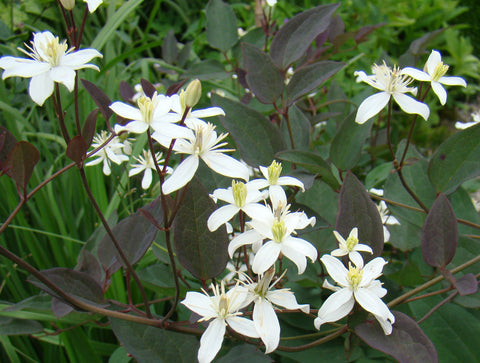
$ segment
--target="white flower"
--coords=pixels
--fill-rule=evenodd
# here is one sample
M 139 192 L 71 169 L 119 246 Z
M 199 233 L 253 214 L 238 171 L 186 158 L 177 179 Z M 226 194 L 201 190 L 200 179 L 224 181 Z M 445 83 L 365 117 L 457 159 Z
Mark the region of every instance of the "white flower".
M 277 201 L 272 200 L 272 208 L 263 206 L 262 211 L 256 213 L 255 219 L 246 224 L 253 228 L 232 239 L 228 247 L 229 256 L 233 256 L 234 251 L 241 246 L 254 243 L 261 239 L 267 239 L 266 243 L 260 247 L 255 256 L 252 266 L 252 270 L 258 274 L 262 274 L 272 266 L 276 261 L 281 253 L 296 264 L 299 275 L 305 271 L 307 263 L 306 257 L 310 258 L 312 262 L 317 258 L 318 253 L 315 247 L 306 240 L 292 236 L 296 229 L 303 229 L 309 225 L 313 226 L 315 223 L 315 217 L 308 218 L 304 212 L 289 212 L 290 205 L 286 205 L 286 199 L 282 199 Z
M 402 70 L 402 73 L 420 81 L 431 82 L 432 89 L 439 99 L 441 104 L 444 105 L 447 99 L 447 94 L 445 88 L 441 85 L 456 85 L 466 87 L 467 85 L 465 80 L 460 77 L 448 77 L 444 76 L 450 67 L 441 61 L 441 54 L 433 49 L 424 67 L 424 71 L 421 71 L 415 68 L 407 67 Z
M 465 129 L 469 127 L 473 126 L 479 123 L 480 121 L 480 113 L 478 110 L 477 112 L 471 113 L 471 115 L 473 119 L 473 121 L 469 122 L 465 122 L 465 123 L 458 121 L 455 124 L 455 128 L 460 129 Z
M 348 255 L 349 259 L 357 266 L 364 263 L 361 255 L 359 251 L 374 253 L 370 246 L 364 244 L 360 244 L 358 238 L 358 228 L 356 227 L 351 230 L 351 231 L 346 241 L 337 231 L 333 231 L 334 234 L 339 244 L 339 248 L 336 249 L 331 252 L 331 255 L 337 257 Z
M 224 154 L 224 152 L 233 151 L 232 149 L 220 149 L 228 143 L 220 141 L 225 139 L 228 134 L 222 134 L 217 136 L 214 125 L 202 122 L 194 125 L 193 131 L 185 127 L 186 133 L 185 138 L 177 139 L 172 149 L 178 153 L 189 154 L 175 169 L 172 174 L 163 184 L 162 189 L 164 194 L 169 194 L 185 186 L 193 177 L 199 165 L 200 158 L 213 170 L 218 173 L 233 178 L 238 178 L 248 180 L 248 171 L 247 167 L 234 158 Z M 170 142 L 162 138 L 157 140 L 165 147 L 169 147 Z
M 122 164 L 121 163 L 129 160 L 128 156 L 124 155 L 122 152 L 124 145 L 118 137 L 113 137 L 104 147 L 99 150 L 93 155 L 90 157 L 96 157 L 96 159 L 90 161 L 85 164 L 85 166 L 89 166 L 96 165 L 103 161 L 103 173 L 107 176 L 111 174 L 111 161 L 118 165 Z M 109 139 L 111 135 L 106 131 L 102 130 L 100 134 L 96 134 L 93 139 L 92 146 L 94 149 L 99 147 L 103 144 Z
M 388 103 L 391 97 L 392 97 L 404 112 L 411 114 L 418 114 L 426 120 L 428 119 L 430 111 L 427 105 L 412 98 L 405 94 L 409 92 L 415 95 L 417 94 L 417 88 L 407 87 L 413 79 L 403 74 L 401 69 L 396 66 L 393 69 L 385 64 L 385 62 L 381 65 L 374 65 L 372 68 L 373 75 L 368 76 L 362 71 L 357 71 L 354 73 L 357 77 L 357 82 L 364 82 L 381 91 L 366 98 L 360 105 L 358 109 L 355 121 L 361 125 L 380 112 Z
M 154 161 L 150 150 L 143 150 L 143 156 L 139 155 L 140 156 L 134 158 L 138 161 L 138 164 L 133 164 L 132 167 L 134 167 L 130 170 L 128 175 L 131 176 L 138 174 L 144 171 L 144 175 L 142 179 L 142 188 L 147 190 L 150 186 L 152 181 L 152 170 L 154 171 L 156 170 Z M 161 159 L 162 155 L 161 153 L 156 153 L 155 157 L 161 169 L 161 165 L 165 160 Z M 167 167 L 167 173 L 171 173 L 171 168 Z
M 223 224 L 230 220 L 241 210 L 247 214 L 250 218 L 254 218 L 254 216 L 259 210 L 263 209 L 263 205 L 256 203 L 259 201 L 265 199 L 265 195 L 249 183 L 237 182 L 233 180 L 232 182 L 232 186 L 227 189 L 216 189 L 211 196 L 215 201 L 219 199 L 230 204 L 217 208 L 210 216 L 207 222 L 208 227 L 210 231 L 215 231 Z
M 277 1 L 278 0 L 266 0 L 267 5 L 271 7 L 274 7 L 276 5 Z
M 186 128 L 179 126 L 173 123 L 178 121 L 175 113 L 170 113 L 171 105 L 171 98 L 164 95 L 159 95 L 155 92 L 151 98 L 146 96 L 141 96 L 137 101 L 138 108 L 129 105 L 118 101 L 111 104 L 109 108 L 118 115 L 131 121 L 118 130 L 126 130 L 133 133 L 140 134 L 146 132 L 150 127 L 157 132 L 170 138 L 185 136 L 185 132 Z
M 382 222 L 383 225 L 384 239 L 385 242 L 388 242 L 390 237 L 390 233 L 387 228 L 386 225 L 399 225 L 400 223 L 395 217 L 391 215 L 385 202 L 382 200 L 377 206 Z
M 307 314 L 310 312 L 310 306 L 306 304 L 299 305 L 295 297 L 294 293 L 287 288 L 277 290 L 273 290 L 273 288 L 281 278 L 281 277 L 271 284 L 275 271 L 272 269 L 266 272 L 263 276 L 260 276 L 258 282 L 254 282 L 248 277 L 249 283 L 244 285 L 248 292 L 247 301 L 254 301 L 253 316 L 253 321 L 256 329 L 265 346 L 266 350 L 265 355 L 275 350 L 278 346 L 280 338 L 280 325 L 274 309 L 274 305 L 280 306 L 290 310 L 300 310 Z
M 250 183 L 259 189 L 269 187 L 270 198 L 274 198 L 279 199 L 283 193 L 284 196 L 285 192 L 281 186 L 294 186 L 298 187 L 304 192 L 304 184 L 299 180 L 293 177 L 286 176 L 280 177 L 282 169 L 282 165 L 274 160 L 269 167 L 260 166 L 259 168 L 265 179 L 256 179 L 251 181 Z
M 392 328 L 395 318 L 381 298 L 388 292 L 382 287 L 382 283 L 377 279 L 382 273 L 383 266 L 387 263 L 383 258 L 379 257 L 372 260 L 363 267 L 363 259 L 360 265 L 354 266 L 350 263 L 348 271 L 340 260 L 329 255 L 324 255 L 321 259 L 329 274 L 336 282 L 340 286 L 335 286 L 328 283 L 326 287 L 336 291 L 324 302 L 318 312 L 318 316 L 314 322 L 316 329 L 320 329 L 321 325 L 327 322 L 334 322 L 348 315 L 357 300 L 361 307 L 373 314 L 381 326 L 386 335 L 391 334 Z
M 25 45 L 30 52 L 18 48 L 24 53 L 32 59 L 7 56 L 0 58 L 0 68 L 4 69 L 2 79 L 14 76 L 26 78 L 31 78 L 29 85 L 29 94 L 33 101 L 42 107 L 45 100 L 53 93 L 54 87 L 54 82 L 61 83 L 66 86 L 70 92 L 74 89 L 76 70 L 85 68 L 100 69 L 95 65 L 87 63 L 93 58 L 102 56 L 97 50 L 93 49 L 74 50 L 74 48 L 67 49 L 66 41 L 60 42 L 58 38 L 48 31 L 35 33 L 31 46 Z
M 90 13 L 92 13 L 97 9 L 99 5 L 103 3 L 103 0 L 82 0 L 87 3 L 87 6 Z
M 238 274 L 239 278 L 240 281 L 244 281 L 246 278 L 244 273 L 248 271 L 247 265 L 245 264 L 241 264 L 239 268 L 237 269 L 235 265 L 230 261 L 227 264 L 225 268 L 228 272 L 222 279 L 225 283 L 232 281 L 234 277 Z
M 220 115 L 225 116 L 224 110 L 219 107 L 210 107 L 210 108 L 195 110 L 191 110 L 188 112 L 184 122 L 188 127 L 194 129 L 195 127 L 194 125 L 198 123 L 205 123 L 202 119 L 207 117 L 211 117 Z M 172 112 L 176 114 L 179 121 L 182 117 L 186 107 L 184 101 L 185 92 L 182 90 L 181 95 L 175 94 L 171 96 L 172 102 Z
M 198 353 L 198 359 L 200 363 L 207 363 L 212 361 L 220 349 L 223 341 L 227 323 L 234 330 L 241 334 L 249 337 L 258 338 L 259 336 L 255 328 L 253 321 L 238 316 L 242 314 L 239 310 L 246 306 L 246 290 L 237 286 L 231 289 L 226 293 L 223 281 L 221 287 L 212 285 L 214 296 L 210 297 L 204 290 L 204 294 L 196 292 L 187 292 L 186 297 L 181 303 L 189 309 L 202 317 L 198 322 L 211 320 L 208 327 L 202 335 L 200 342 L 200 347 Z

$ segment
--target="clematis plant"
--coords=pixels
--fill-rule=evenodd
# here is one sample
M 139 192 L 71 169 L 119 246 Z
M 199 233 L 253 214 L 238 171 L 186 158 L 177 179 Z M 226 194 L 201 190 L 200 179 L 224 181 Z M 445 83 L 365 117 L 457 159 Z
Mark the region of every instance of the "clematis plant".
M 360 253 L 361 251 L 365 252 L 374 253 L 370 246 L 364 244 L 360 244 L 358 238 L 358 228 L 356 227 L 351 230 L 351 231 L 346 241 L 337 231 L 333 231 L 334 234 L 339 244 L 339 248 L 336 249 L 331 252 L 332 257 L 333 256 L 339 257 L 343 256 L 348 255 L 349 259 L 354 262 L 355 265 L 360 265 L 364 262 Z
M 152 154 L 150 150 L 143 150 L 143 155 L 134 158 L 139 162 L 137 164 L 133 164 L 128 174 L 130 176 L 136 175 L 142 172 L 144 172 L 141 185 L 143 189 L 147 189 L 150 187 L 152 180 L 152 171 L 156 171 L 155 163 Z M 162 153 L 155 153 L 155 158 L 161 169 L 164 161 L 162 158 Z M 166 173 L 171 173 L 172 169 L 168 166 L 166 169 Z
M 86 163 L 85 166 L 91 166 L 96 165 L 103 162 L 103 173 L 107 176 L 111 174 L 111 162 L 119 165 L 124 162 L 129 160 L 129 157 L 125 155 L 125 143 L 122 143 L 120 139 L 115 136 L 105 145 L 100 149 L 93 155 L 91 156 L 96 158 Z M 95 135 L 93 139 L 92 146 L 95 149 L 100 147 L 110 139 L 111 135 L 106 131 L 102 130 L 99 134 Z
M 96 57 L 103 57 L 96 49 L 90 49 L 76 50 L 73 48 L 68 49 L 66 40 L 60 42 L 59 38 L 55 36 L 49 31 L 35 33 L 30 46 L 25 44 L 29 51 L 18 48 L 31 59 L 6 56 L 0 58 L 0 68 L 4 69 L 2 79 L 14 76 L 25 78 L 31 78 L 29 85 L 29 94 L 33 101 L 39 105 L 42 106 L 45 101 L 54 91 L 54 83 L 61 83 L 71 92 L 74 88 L 76 72 L 74 71 L 85 68 L 90 68 L 99 71 L 97 66 L 88 62 Z

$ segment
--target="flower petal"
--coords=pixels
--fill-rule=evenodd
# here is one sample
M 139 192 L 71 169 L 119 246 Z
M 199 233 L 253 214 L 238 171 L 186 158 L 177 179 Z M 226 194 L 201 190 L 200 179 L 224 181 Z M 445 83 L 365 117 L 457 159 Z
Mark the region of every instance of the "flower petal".
M 361 287 L 354 291 L 354 295 L 357 302 L 366 310 L 372 313 L 372 314 L 380 316 L 382 319 L 387 320 L 391 314 L 391 313 L 386 304 L 379 298 L 377 294 L 371 291 L 367 288 L 361 288 Z
M 288 176 L 283 176 L 278 179 L 277 184 L 280 185 L 291 186 L 295 186 L 299 187 L 303 192 L 304 190 L 304 186 L 303 182 L 302 182 L 296 178 Z
M 432 51 L 428 58 L 424 68 L 425 68 L 429 75 L 433 75 L 435 73 L 435 69 L 437 65 L 437 64 L 441 62 L 441 55 L 438 51 L 434 50 L 432 50 Z
M 271 303 L 265 299 L 261 298 L 255 302 L 253 313 L 253 319 L 255 327 L 266 348 L 265 354 L 273 352 L 278 346 L 280 338 L 280 325 L 277 316 Z
M 142 179 L 142 188 L 145 190 L 149 188 L 151 184 L 152 180 L 152 169 L 146 167 L 144 175 Z
M 163 194 L 167 195 L 181 188 L 191 181 L 195 173 L 198 168 L 199 162 L 199 158 L 194 155 L 190 155 L 177 166 L 174 170 L 170 177 L 163 183 L 162 188 Z
M 466 87 L 467 85 L 466 81 L 463 78 L 459 77 L 455 77 L 443 76 L 437 81 L 445 85 L 454 85 Z
M 142 117 L 141 113 L 139 109 L 129 105 L 118 101 L 113 103 L 109 106 L 112 111 L 118 115 L 129 120 L 134 120 L 141 121 Z
M 431 86 L 434 92 L 438 97 L 441 104 L 441 105 L 445 105 L 447 98 L 447 94 L 445 88 L 438 82 L 432 81 L 431 84 Z
M 236 213 L 240 210 L 237 206 L 230 204 L 221 207 L 213 212 L 208 218 L 207 223 L 208 228 L 211 232 L 216 231 L 219 227 L 227 222 L 234 217 Z
M 0 58 L 0 68 L 5 69 L 2 75 L 2 79 L 5 79 L 9 77 L 16 76 L 25 78 L 29 78 L 48 71 L 50 69 L 50 65 L 46 62 L 41 62 L 34 60 L 7 56 Z
M 252 270 L 257 274 L 262 274 L 272 266 L 276 261 L 281 251 L 280 244 L 273 241 L 269 241 L 260 248 L 255 255 L 254 260 L 252 266 Z
M 428 82 L 432 81 L 431 80 L 431 76 L 425 72 L 422 71 L 415 68 L 410 67 L 406 67 L 401 70 L 401 74 L 404 74 L 409 76 L 417 80 Z
M 73 52 L 66 55 L 62 57 L 60 65 L 69 67 L 71 69 L 75 70 L 85 68 L 91 68 L 99 70 L 97 66 L 92 64 L 87 64 L 90 60 L 96 57 L 103 57 L 101 53 L 94 49 L 88 48 L 89 49 L 84 49 Z
M 285 308 L 291 310 L 296 310 L 298 309 L 307 314 L 310 312 L 310 308 L 309 304 L 298 304 L 294 294 L 290 289 L 280 289 L 278 290 L 271 290 L 267 292 L 266 297 L 269 300 L 274 304 Z
M 230 258 L 232 258 L 235 251 L 240 247 L 244 245 L 251 244 L 257 241 L 262 238 L 257 231 L 252 229 L 242 233 L 231 240 L 228 247 L 228 251 Z
M 74 87 L 76 74 L 74 70 L 72 69 L 73 68 L 57 66 L 59 67 L 55 67 L 50 70 L 50 77 L 56 82 L 61 83 L 66 86 L 69 91 L 72 92 Z
M 330 295 L 320 308 L 318 312 L 318 317 L 314 321 L 315 328 L 319 330 L 322 324 L 328 322 L 333 322 L 338 320 L 346 316 L 352 309 L 356 300 L 353 297 L 353 293 L 349 288 L 344 288 Z
M 195 313 L 207 319 L 212 318 L 217 316 L 217 312 L 212 308 L 212 303 L 211 298 L 202 293 L 196 292 L 187 292 L 185 299 L 180 302 L 184 305 L 189 309 Z
M 220 115 L 225 116 L 224 110 L 219 107 L 210 107 L 210 108 L 195 110 L 191 112 L 191 116 L 197 118 L 202 118 L 216 116 Z
M 200 347 L 198 351 L 198 361 L 201 363 L 208 363 L 212 361 L 215 357 L 220 349 L 224 339 L 225 329 L 226 331 L 225 320 L 217 318 L 211 321 L 208 327 L 204 332 L 200 340 Z
M 54 87 L 54 81 L 50 77 L 49 72 L 45 72 L 32 77 L 29 84 L 29 94 L 33 101 L 39 105 L 42 106 L 46 99 L 53 93 Z
M 259 335 L 256 329 L 253 321 L 246 318 L 238 317 L 239 316 L 235 316 L 231 317 L 228 317 L 226 320 L 232 329 L 241 334 L 250 337 L 255 338 L 259 338 Z
M 390 94 L 385 92 L 381 92 L 375 94 L 368 97 L 362 102 L 358 108 L 355 120 L 356 123 L 362 124 L 364 123 L 377 114 L 386 106 L 390 98 Z
M 329 255 L 323 255 L 321 259 L 322 262 L 325 266 L 330 276 L 339 284 L 343 287 L 350 286 L 346 278 L 348 271 L 340 260 L 336 258 Z
M 362 279 L 359 286 L 366 286 L 381 275 L 384 265 L 388 263 L 381 257 L 376 257 L 365 265 L 364 269 L 363 267 Z
M 428 119 L 430 112 L 429 107 L 425 104 L 414 99 L 413 98 L 402 93 L 396 93 L 392 95 L 394 99 L 403 111 L 410 114 L 418 114 L 426 120 Z
M 208 152 L 201 155 L 202 160 L 213 170 L 218 173 L 232 178 L 240 178 L 248 181 L 249 177 L 249 172 L 247 167 L 243 164 L 237 160 L 230 156 L 224 154 L 220 152 L 216 152 Z

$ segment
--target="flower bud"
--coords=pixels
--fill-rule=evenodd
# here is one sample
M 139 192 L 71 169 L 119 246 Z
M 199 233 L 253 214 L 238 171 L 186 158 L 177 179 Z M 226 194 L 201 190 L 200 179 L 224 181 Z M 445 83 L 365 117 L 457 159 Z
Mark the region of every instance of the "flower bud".
M 75 4 L 75 0 L 60 0 L 60 2 L 64 9 L 70 11 L 74 8 Z
M 186 107 L 192 108 L 197 104 L 200 99 L 202 90 L 201 87 L 201 83 L 197 78 L 190 83 L 186 89 L 184 96 L 184 102 Z

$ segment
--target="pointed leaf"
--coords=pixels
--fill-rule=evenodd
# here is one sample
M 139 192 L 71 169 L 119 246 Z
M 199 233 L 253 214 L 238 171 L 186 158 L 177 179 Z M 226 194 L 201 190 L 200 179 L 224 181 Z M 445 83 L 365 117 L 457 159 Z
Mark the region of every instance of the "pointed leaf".
M 284 161 L 290 162 L 302 167 L 308 171 L 314 174 L 318 174 L 317 178 L 318 177 L 335 190 L 339 190 L 340 185 L 337 179 L 333 174 L 330 167 L 325 160 L 321 158 L 318 154 L 311 152 L 307 151 L 295 150 L 288 150 L 276 154 L 277 158 Z
M 228 242 L 228 236 L 226 232 L 226 228 L 223 226 L 214 232 L 210 232 L 207 227 L 207 220 L 211 214 L 216 209 L 216 205 L 210 197 L 207 190 L 196 177 L 190 183 L 174 221 L 173 231 L 175 251 L 179 261 L 192 275 L 199 279 L 204 280 L 213 278 L 220 274 L 224 269 L 228 260 L 227 246 Z
M 174 31 L 173 29 L 170 29 L 165 36 L 163 40 L 162 47 L 162 58 L 168 63 L 173 64 L 177 58 L 178 52 L 177 39 L 175 38 Z
M 238 39 L 237 26 L 237 20 L 234 12 L 232 6 L 220 0 L 210 0 L 206 7 L 206 34 L 208 43 L 214 48 L 220 50 L 221 52 L 225 52 L 231 48 L 235 44 Z
M 139 362 L 146 363 L 168 363 L 175 362 L 179 363 L 196 362 L 198 347 L 199 347 L 198 340 L 193 336 L 174 332 L 164 329 L 144 325 L 123 320 L 110 318 L 111 327 L 115 335 L 128 352 Z
M 294 62 L 303 56 L 317 35 L 326 30 L 331 20 L 333 13 L 340 4 L 330 4 L 316 7 L 307 11 L 298 14 L 284 24 L 276 34 L 271 44 L 270 53 L 275 64 L 284 71 Z
M 124 81 L 121 81 L 119 85 L 119 92 L 122 98 L 126 101 L 131 101 L 133 98 L 135 94 L 135 91 L 133 87 L 128 83 Z
M 455 288 L 458 290 L 460 296 L 462 296 L 474 294 L 478 291 L 478 283 L 477 279 L 474 274 L 470 273 L 469 273 L 456 280 L 454 283 Z
M 87 301 L 95 303 L 100 305 L 104 304 L 103 291 L 98 282 L 88 275 L 82 272 L 73 270 L 68 268 L 59 267 L 40 271 L 48 279 L 68 294 Z M 28 281 L 45 292 L 60 299 L 50 288 L 33 276 L 29 276 Z
M 186 81 L 186 79 L 179 82 L 177 82 L 169 86 L 166 92 L 166 96 L 170 96 L 177 93 L 185 83 Z
M 155 86 L 150 82 L 147 80 L 142 78 L 140 82 L 142 87 L 143 91 L 147 97 L 152 98 L 156 90 Z
M 87 91 L 90 95 L 95 103 L 99 108 L 102 114 L 107 121 L 112 116 L 113 112 L 109 107 L 112 102 L 108 96 L 99 88 L 93 83 L 84 79 L 80 79 L 83 86 Z
M 429 161 L 428 175 L 437 192 L 441 192 L 449 194 L 457 189 L 463 182 L 480 174 L 480 159 L 478 156 L 480 153 L 480 123 L 467 129 L 456 133 L 443 142 L 437 149 Z
M 97 117 L 98 117 L 98 107 L 90 112 L 83 126 L 81 134 L 86 143 L 88 149 L 92 143 L 93 138 L 95 133 Z
M 438 355 L 433 344 L 415 321 L 406 315 L 398 311 L 394 311 L 395 321 L 391 335 L 385 335 L 377 321 L 368 321 L 358 325 L 355 328 L 355 334 L 366 343 L 373 348 L 388 354 L 395 358 L 401 363 L 434 363 L 438 362 Z
M 345 239 L 354 227 L 358 227 L 358 238 L 360 243 L 369 245 L 373 250 L 373 254 L 364 253 L 363 255 L 365 262 L 373 258 L 381 255 L 384 246 L 383 225 L 377 208 L 370 198 L 364 187 L 354 174 L 348 171 L 345 177 L 340 191 L 339 200 L 339 211 L 336 222 L 336 229 Z
M 241 158 L 246 161 L 249 165 L 255 166 L 262 165 L 270 165 L 276 152 L 287 149 L 281 133 L 279 129 L 274 125 L 259 112 L 237 102 L 216 95 L 212 95 L 212 104 L 221 107 L 225 112 L 226 116 L 221 116 L 220 119 L 222 124 L 232 137 L 240 152 Z
M 87 143 L 81 135 L 76 135 L 76 136 L 72 138 L 68 144 L 66 151 L 66 156 L 78 164 L 85 158 L 86 153 L 88 149 Z
M 38 321 L 24 319 L 12 318 L 5 316 L 0 316 L 0 335 L 19 335 L 34 334 L 43 331 L 43 327 Z
M 152 243 L 158 230 L 142 215 L 140 211 L 136 211 L 135 213 L 121 220 L 116 226 L 111 229 L 128 260 L 132 265 L 141 259 Z M 107 233 L 100 242 L 97 249 L 98 257 L 105 270 L 108 270 L 110 275 L 119 269 L 123 263 L 109 235 Z M 157 219 L 158 224 L 162 224 L 162 218 L 161 205 L 159 200 L 155 200 L 144 208 Z
M 287 105 L 291 105 L 298 99 L 306 95 L 313 90 L 319 87 L 339 71 L 345 67 L 344 63 L 329 61 L 321 61 L 301 68 L 295 72 L 287 86 L 286 93 L 287 101 Z
M 260 102 L 269 104 L 274 103 L 283 92 L 284 85 L 284 81 L 282 73 L 274 64 L 270 56 L 253 45 L 246 43 L 242 43 L 242 47 L 244 66 L 247 73 L 246 79 L 249 89 L 253 92 Z
M 363 147 L 364 147 L 366 138 L 370 135 L 371 128 L 373 124 L 373 119 L 361 125 L 355 122 L 355 118 L 356 112 L 352 112 L 343 122 L 332 141 L 330 152 L 330 159 L 340 170 L 349 170 L 356 166 L 361 159 Z
M 445 267 L 451 261 L 455 254 L 458 241 L 458 229 L 456 217 L 449 201 L 444 194 L 439 194 L 436 200 L 432 206 L 426 218 L 422 231 L 422 252 L 424 260 L 431 266 L 436 267 Z
M 6 170 L 6 174 L 12 178 L 15 182 L 25 193 L 28 183 L 33 171 L 33 169 L 38 162 L 40 157 L 38 150 L 31 144 L 25 141 L 18 141 L 10 152 L 6 161 L 4 169 Z

